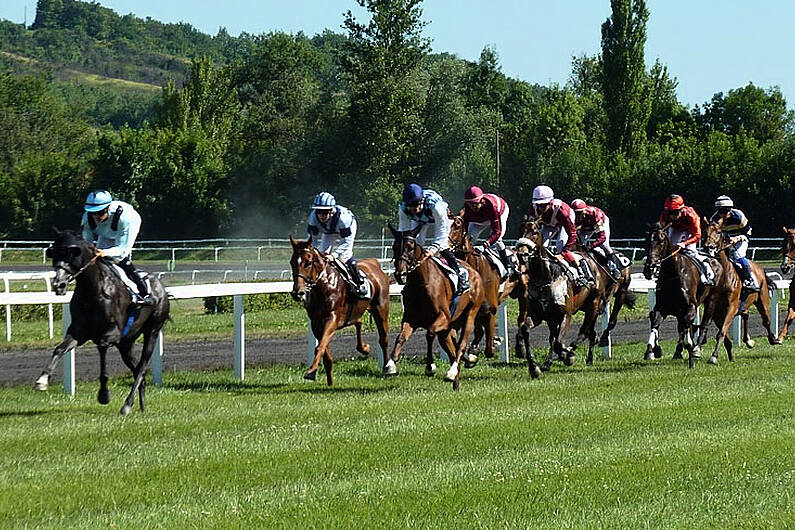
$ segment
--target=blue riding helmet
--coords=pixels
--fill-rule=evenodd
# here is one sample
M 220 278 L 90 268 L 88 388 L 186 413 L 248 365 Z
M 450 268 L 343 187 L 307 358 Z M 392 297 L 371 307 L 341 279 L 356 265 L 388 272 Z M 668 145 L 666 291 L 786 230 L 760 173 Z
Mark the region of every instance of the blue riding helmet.
M 326 210 L 331 209 L 336 205 L 336 201 L 333 195 L 327 192 L 321 192 L 315 196 L 314 201 L 313 199 L 312 209 L 318 210 L 319 209 L 324 209 Z
M 88 194 L 85 203 L 84 210 L 88 212 L 99 212 L 109 207 L 112 201 L 112 196 L 107 190 L 95 190 Z
M 415 183 L 410 183 L 405 186 L 403 192 L 402 196 L 403 202 L 407 205 L 413 203 L 417 203 L 423 199 L 423 190 L 421 186 Z

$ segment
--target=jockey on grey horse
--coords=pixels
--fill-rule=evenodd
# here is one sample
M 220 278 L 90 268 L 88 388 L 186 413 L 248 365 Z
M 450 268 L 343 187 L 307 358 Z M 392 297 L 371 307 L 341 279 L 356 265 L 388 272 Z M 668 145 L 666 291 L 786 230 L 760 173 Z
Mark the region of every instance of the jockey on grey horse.
M 131 261 L 132 249 L 141 227 L 141 218 L 132 205 L 122 201 L 114 200 L 109 192 L 105 190 L 95 190 L 88 194 L 84 207 L 84 211 L 81 222 L 82 236 L 85 241 L 95 244 L 98 256 L 103 257 L 120 267 L 138 288 L 138 295 L 137 303 L 143 305 L 150 305 L 154 303 L 146 278 L 146 273 L 137 270 Z
M 365 278 L 359 268 L 356 260 L 353 256 L 353 250 L 357 227 L 357 223 L 355 217 L 351 211 L 343 206 L 337 204 L 334 196 L 327 192 L 322 192 L 314 197 L 311 211 L 308 218 L 307 232 L 313 239 L 314 246 L 330 261 L 336 259 L 345 264 L 355 285 L 354 295 L 363 298 L 367 296 L 367 287 Z

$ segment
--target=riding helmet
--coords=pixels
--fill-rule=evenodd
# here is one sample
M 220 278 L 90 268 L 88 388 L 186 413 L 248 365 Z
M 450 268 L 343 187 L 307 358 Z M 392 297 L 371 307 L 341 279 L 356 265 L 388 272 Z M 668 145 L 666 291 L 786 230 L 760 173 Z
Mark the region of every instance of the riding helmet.
M 587 208 L 587 203 L 583 200 L 578 198 L 573 201 L 572 201 L 571 205 L 572 209 L 577 210 L 583 210 Z
M 403 190 L 402 197 L 404 203 L 406 204 L 417 203 L 423 199 L 423 190 L 421 186 L 415 183 L 410 183 L 405 186 Z
M 107 190 L 94 190 L 87 197 L 84 206 L 84 210 L 87 212 L 99 212 L 109 207 L 112 201 L 112 196 Z
M 483 196 L 483 192 L 481 188 L 477 186 L 473 185 L 468 188 L 465 192 L 464 197 L 465 202 L 478 202 Z
M 714 204 L 715 208 L 734 208 L 733 200 L 729 196 L 725 195 L 720 195 L 716 200 Z
M 664 209 L 668 211 L 672 211 L 682 209 L 684 206 L 684 201 L 681 196 L 676 194 L 672 194 L 665 199 Z
M 533 192 L 532 205 L 540 204 L 544 204 L 548 203 L 554 199 L 554 193 L 551 187 L 544 185 L 539 185 L 534 188 Z
M 314 201 L 313 199 L 312 209 L 319 210 L 326 210 L 331 209 L 336 205 L 336 201 L 333 195 L 327 192 L 321 192 L 315 196 Z

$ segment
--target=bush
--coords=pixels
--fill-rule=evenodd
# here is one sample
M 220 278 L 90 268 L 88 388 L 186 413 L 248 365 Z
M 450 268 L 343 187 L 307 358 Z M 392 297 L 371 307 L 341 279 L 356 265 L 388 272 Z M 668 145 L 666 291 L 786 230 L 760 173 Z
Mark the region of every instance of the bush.
M 244 298 L 244 308 L 245 312 L 258 312 L 268 310 L 280 310 L 289 308 L 295 305 L 288 293 L 274 293 L 272 294 L 266 294 L 246 295 Z M 220 297 L 204 297 L 204 306 L 206 314 L 224 313 L 232 313 L 234 309 L 234 302 L 232 296 Z
M 11 312 L 12 322 L 31 321 L 43 320 L 47 318 L 47 304 L 41 305 L 18 305 L 12 306 Z M 53 304 L 53 314 L 54 320 L 62 320 L 62 304 Z M 6 316 L 6 305 L 0 306 L 0 320 L 5 320 Z

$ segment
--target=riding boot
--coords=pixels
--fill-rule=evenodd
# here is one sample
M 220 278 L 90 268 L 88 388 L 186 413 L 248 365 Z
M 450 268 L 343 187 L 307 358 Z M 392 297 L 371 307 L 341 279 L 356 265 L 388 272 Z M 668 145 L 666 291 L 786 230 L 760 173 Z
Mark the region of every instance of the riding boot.
M 465 269 L 462 269 L 450 249 L 445 249 L 440 252 L 447 262 L 455 271 L 458 277 L 458 282 L 455 296 L 459 296 L 470 287 L 469 282 L 468 275 Z
M 366 278 L 358 266 L 357 262 L 354 258 L 350 258 L 347 262 L 346 265 L 353 281 L 356 286 L 353 293 L 358 297 L 363 299 L 367 298 L 367 291 Z
M 585 287 L 593 284 L 594 277 L 586 260 L 582 259 L 579 263 L 580 276 L 581 280 L 581 286 Z
M 751 291 L 758 292 L 760 288 L 752 271 L 750 264 L 747 259 L 741 259 L 741 267 L 743 279 L 743 287 Z
M 615 281 L 619 280 L 621 276 L 621 271 L 616 263 L 615 264 L 614 258 L 615 254 L 611 254 L 607 257 L 606 261 L 608 270 L 610 274 Z
M 153 305 L 154 301 L 149 290 L 146 272 L 138 271 L 128 258 L 117 263 L 127 275 L 135 284 L 138 290 L 138 300 L 135 302 L 139 305 Z

